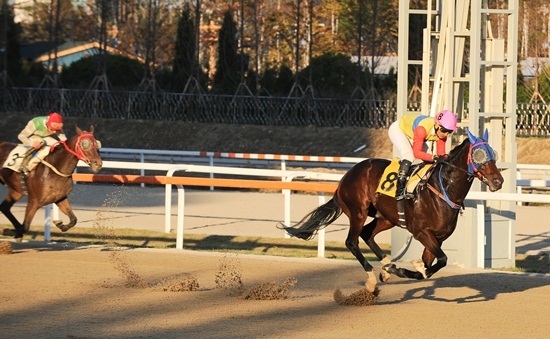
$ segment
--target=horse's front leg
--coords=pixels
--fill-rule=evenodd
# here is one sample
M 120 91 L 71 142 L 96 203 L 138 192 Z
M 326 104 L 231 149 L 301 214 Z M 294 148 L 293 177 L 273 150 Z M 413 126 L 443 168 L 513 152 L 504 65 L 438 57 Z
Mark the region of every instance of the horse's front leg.
M 77 218 L 73 212 L 70 204 L 67 197 L 66 197 L 55 203 L 56 204 L 62 213 L 63 212 L 68 218 L 69 216 L 69 223 L 67 224 L 63 224 L 62 220 L 54 220 L 53 222 L 62 232 L 66 232 L 67 231 L 71 228 L 75 226 L 77 222 Z
M 447 262 L 447 257 L 441 248 L 441 245 L 433 233 L 429 231 L 423 231 L 416 236 L 417 240 L 421 242 L 425 247 L 422 258 L 422 262 L 412 262 L 418 271 L 413 271 L 402 268 L 398 268 L 393 264 L 388 267 L 384 267 L 385 270 L 402 278 L 427 279 L 442 268 L 446 266 Z M 435 257 L 437 260 L 436 264 L 432 265 Z
M 427 278 L 427 275 L 426 270 L 431 267 L 435 259 L 435 257 L 426 247 L 423 252 L 422 259 L 423 260 L 416 260 L 412 262 L 412 263 L 419 272 L 423 274 L 424 278 Z
M 424 264 L 425 270 L 424 277 L 428 278 L 447 265 L 448 258 L 441 248 L 441 243 L 435 236 L 432 232 L 427 230 L 420 233 L 417 238 L 425 247 L 422 259 Z M 433 265 L 434 258 L 438 260 Z

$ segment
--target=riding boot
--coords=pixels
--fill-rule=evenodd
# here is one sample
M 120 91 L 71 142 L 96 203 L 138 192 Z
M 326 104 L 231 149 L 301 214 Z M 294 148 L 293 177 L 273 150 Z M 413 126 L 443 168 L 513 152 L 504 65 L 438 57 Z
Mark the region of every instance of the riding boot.
M 404 159 L 400 161 L 400 166 L 398 171 L 397 188 L 396 195 L 397 205 L 397 209 L 399 222 L 399 226 L 406 227 L 405 208 L 406 186 L 407 175 L 411 165 L 411 161 Z
M 406 196 L 406 189 L 405 187 L 407 179 L 408 172 L 412 163 L 408 160 L 404 159 L 400 161 L 400 166 L 398 172 L 397 181 L 396 196 L 396 200 L 401 200 L 405 198 Z

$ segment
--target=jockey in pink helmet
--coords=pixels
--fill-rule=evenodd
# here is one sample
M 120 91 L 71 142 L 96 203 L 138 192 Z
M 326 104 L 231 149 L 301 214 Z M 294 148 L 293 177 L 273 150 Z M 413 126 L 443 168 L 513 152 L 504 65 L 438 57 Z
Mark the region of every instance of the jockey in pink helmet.
M 418 160 L 429 162 L 433 162 L 446 157 L 446 143 L 448 135 L 457 129 L 457 120 L 455 114 L 449 110 L 442 110 L 432 118 L 428 116 L 419 114 L 409 114 L 405 115 L 391 125 L 388 132 L 390 138 L 400 157 L 400 166 L 398 174 L 397 192 L 396 199 L 398 200 L 402 199 L 404 186 L 409 169 L 414 160 Z M 428 152 L 431 148 L 432 152 Z
M 452 111 L 448 110 L 443 110 L 437 114 L 434 119 L 435 122 L 442 128 L 443 128 L 443 132 L 447 132 L 451 133 L 457 129 L 457 120 L 455 115 Z

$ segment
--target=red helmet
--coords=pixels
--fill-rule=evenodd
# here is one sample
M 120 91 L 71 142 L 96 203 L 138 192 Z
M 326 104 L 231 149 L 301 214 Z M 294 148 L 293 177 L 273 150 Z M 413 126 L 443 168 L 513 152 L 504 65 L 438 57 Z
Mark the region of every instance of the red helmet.
M 62 129 L 63 125 L 63 119 L 61 115 L 56 112 L 52 112 L 47 116 L 46 121 L 46 126 L 55 131 L 59 131 Z

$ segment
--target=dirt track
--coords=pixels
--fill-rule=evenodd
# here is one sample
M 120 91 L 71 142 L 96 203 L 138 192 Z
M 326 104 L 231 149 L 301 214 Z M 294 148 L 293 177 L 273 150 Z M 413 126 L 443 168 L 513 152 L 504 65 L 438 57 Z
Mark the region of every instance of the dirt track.
M 378 302 L 375 306 L 340 306 L 333 300 L 333 292 L 338 287 L 346 295 L 362 288 L 364 275 L 356 262 L 321 259 L 295 259 L 165 250 L 132 250 L 116 251 L 93 247 L 56 247 L 52 245 L 37 247 L 24 243 L 14 245 L 14 254 L 0 256 L 0 301 L 0 320 L 4 338 L 47 337 L 91 338 L 95 337 L 217 338 L 228 337 L 251 338 L 315 337 L 320 338 L 383 337 L 431 338 L 452 337 L 547 338 L 550 331 L 550 277 L 546 275 L 531 275 L 460 269 L 448 267 L 429 280 L 411 281 L 395 278 L 382 286 Z M 280 283 L 291 276 L 298 280 L 287 300 L 243 300 L 231 295 L 230 290 L 218 288 L 215 279 L 223 262 L 232 259 L 240 271 L 245 289 L 260 283 L 272 281 Z M 197 277 L 199 291 L 164 292 L 168 277 L 182 275 Z M 149 287 L 127 287 L 129 272 L 133 273 Z
M 32 248 L 28 242 L 15 247 L 14 254 L 0 256 L 0 332 L 3 338 L 95 338 L 99 337 L 212 338 L 234 337 L 245 338 L 314 338 L 343 338 L 360 337 L 393 338 L 489 337 L 494 338 L 547 338 L 550 331 L 550 276 L 504 273 L 482 270 L 469 270 L 447 267 L 430 280 L 412 281 L 395 278 L 388 284 L 382 284 L 378 304 L 366 307 L 339 306 L 333 299 L 334 289 L 339 288 L 347 295 L 362 288 L 365 276 L 356 262 L 318 259 L 291 259 L 240 255 L 235 259 L 240 265 L 245 288 L 267 281 L 281 282 L 290 276 L 298 280 L 289 299 L 265 301 L 242 300 L 215 286 L 215 276 L 226 257 L 223 253 L 201 253 L 185 251 L 151 250 L 111 251 L 100 248 L 42 246 Z M 368 131 L 361 129 L 271 128 L 267 130 L 241 126 L 204 126 L 193 124 L 169 128 L 158 123 L 136 122 L 135 128 L 126 121 L 107 122 L 91 121 L 96 127 L 105 147 L 151 148 L 294 154 L 372 156 L 387 157 L 390 149 L 384 130 Z M 196 277 L 200 290 L 192 292 L 163 292 L 165 279 L 181 274 Z M 548 159 L 540 151 L 547 148 L 548 139 L 532 139 L 519 146 L 519 153 L 533 158 L 519 163 L 539 163 Z M 125 287 L 128 281 L 121 272 L 132 273 L 150 287 Z M 7 135 L 2 140 L 15 140 L 14 120 L 9 118 L 10 126 L 2 129 Z M 361 144 L 370 144 L 359 155 L 352 152 Z M 157 139 L 158 130 L 162 130 L 171 138 Z M 23 126 L 27 118 L 20 117 L 17 126 Z

